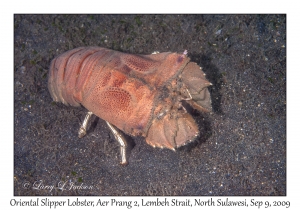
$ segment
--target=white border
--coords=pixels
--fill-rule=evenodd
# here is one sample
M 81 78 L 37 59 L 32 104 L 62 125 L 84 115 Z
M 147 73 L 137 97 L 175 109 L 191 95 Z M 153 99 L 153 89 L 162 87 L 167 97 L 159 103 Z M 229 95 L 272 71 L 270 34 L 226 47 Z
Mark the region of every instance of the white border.
M 26 1 L 10 1 L 7 3 L 1 3 L 1 40 L 1 79 L 0 83 L 1 99 L 1 149 L 0 153 L 1 169 L 1 177 L 0 186 L 1 194 L 0 205 L 6 209 L 11 207 L 9 201 L 14 198 L 19 200 L 23 197 L 13 197 L 13 124 L 14 126 L 13 118 L 14 114 L 13 109 L 13 36 L 13 14 L 18 13 L 215 13 L 255 13 L 287 13 L 287 27 L 288 31 L 287 36 L 287 68 L 289 69 L 287 73 L 287 135 L 287 197 L 246 197 L 247 200 L 253 198 L 264 201 L 283 200 L 289 200 L 293 205 L 288 209 L 297 209 L 300 205 L 298 193 L 300 188 L 297 177 L 300 172 L 299 167 L 299 157 L 300 151 L 298 134 L 299 104 L 299 89 L 297 86 L 299 82 L 299 65 L 297 62 L 299 59 L 299 11 L 297 5 L 287 1 L 262 0 L 242 1 L 238 0 L 232 1 L 217 0 L 211 1 L 156 1 L 100 1 L 63 1 L 59 0 L 46 1 L 28 0 Z M 55 197 L 54 200 L 64 200 L 68 197 Z M 130 199 L 141 199 L 141 197 L 127 197 Z M 242 197 L 234 197 L 237 199 L 245 199 Z M 24 199 L 28 199 L 31 197 L 24 197 Z M 113 197 L 108 197 L 104 199 L 110 199 Z

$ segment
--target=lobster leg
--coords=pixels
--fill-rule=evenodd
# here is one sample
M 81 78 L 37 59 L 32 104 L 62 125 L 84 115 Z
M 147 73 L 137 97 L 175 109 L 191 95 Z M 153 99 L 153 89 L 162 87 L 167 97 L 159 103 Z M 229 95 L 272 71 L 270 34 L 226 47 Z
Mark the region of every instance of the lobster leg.
M 108 122 L 106 121 L 107 124 L 113 134 L 115 138 L 119 143 L 120 144 L 121 160 L 121 164 L 123 165 L 127 165 L 128 161 L 127 163 L 126 155 L 127 143 L 125 138 L 124 135 L 123 136 L 120 130 Z M 83 122 L 78 132 L 79 138 L 81 138 L 85 136 L 86 134 L 87 125 L 93 114 L 92 112 L 87 112 L 87 113 Z
M 87 125 L 89 121 L 90 120 L 93 113 L 91 112 L 87 112 L 87 115 L 86 115 L 84 120 L 78 132 L 78 137 L 81 138 L 85 136 L 86 135 L 86 131 Z
M 120 145 L 121 161 L 121 165 L 127 165 L 128 163 L 126 158 L 126 154 L 127 144 L 126 140 L 124 136 L 119 129 L 114 126 L 107 121 L 106 122 L 108 126 L 112 132 L 115 138 L 119 143 Z

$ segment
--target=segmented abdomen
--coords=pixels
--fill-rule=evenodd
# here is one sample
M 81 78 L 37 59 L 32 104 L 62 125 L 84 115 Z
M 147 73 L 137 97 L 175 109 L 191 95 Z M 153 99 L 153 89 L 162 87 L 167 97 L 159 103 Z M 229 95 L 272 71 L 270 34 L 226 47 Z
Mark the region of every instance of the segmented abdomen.
M 91 86 L 90 78 L 95 77 L 101 70 L 101 66 L 103 66 L 103 59 L 105 62 L 105 57 L 109 57 L 109 51 L 103 48 L 95 47 L 91 47 L 89 48 L 77 48 L 66 52 L 58 56 L 52 60 L 50 67 L 48 85 L 49 90 L 52 97 L 56 102 L 61 102 L 67 105 L 78 106 L 82 101 L 82 92 L 86 86 Z
M 155 92 L 151 91 L 149 85 L 137 78 L 132 78 L 134 67 L 129 67 L 125 60 L 129 57 L 134 59 L 136 56 L 98 47 L 88 47 L 84 48 L 77 48 L 66 52 L 53 59 L 50 67 L 49 74 L 48 87 L 51 95 L 54 101 L 63 103 L 67 105 L 78 106 L 81 104 L 90 111 L 101 118 L 113 124 L 122 130 L 132 135 L 143 134 L 147 131 L 150 118 L 153 106 L 153 101 L 155 96 Z

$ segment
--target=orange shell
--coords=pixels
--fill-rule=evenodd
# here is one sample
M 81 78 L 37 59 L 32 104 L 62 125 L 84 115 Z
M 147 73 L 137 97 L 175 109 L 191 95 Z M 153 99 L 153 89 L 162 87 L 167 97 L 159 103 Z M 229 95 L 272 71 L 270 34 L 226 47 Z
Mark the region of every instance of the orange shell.
M 82 105 L 87 109 L 99 117 L 109 122 L 128 134 L 133 136 L 142 135 L 146 137 L 146 142 L 153 146 L 164 147 L 171 149 L 181 146 L 198 135 L 198 129 L 196 124 L 192 117 L 182 109 L 180 101 L 188 95 L 184 92 L 187 88 L 191 94 L 201 99 L 186 101 L 198 110 L 211 111 L 210 95 L 206 87 L 210 85 L 200 68 L 196 63 L 189 63 L 189 59 L 186 55 L 168 52 L 148 55 L 133 55 L 98 47 L 81 47 L 66 52 L 54 58 L 51 64 L 49 72 L 48 89 L 54 101 L 63 103 L 67 105 L 76 106 Z M 205 93 L 204 100 L 200 97 Z

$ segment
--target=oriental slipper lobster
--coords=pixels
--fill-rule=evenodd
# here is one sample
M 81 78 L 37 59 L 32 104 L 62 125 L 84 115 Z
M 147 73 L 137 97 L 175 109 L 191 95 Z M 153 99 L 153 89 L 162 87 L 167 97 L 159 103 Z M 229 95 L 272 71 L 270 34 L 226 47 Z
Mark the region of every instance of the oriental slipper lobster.
M 52 60 L 50 67 L 48 81 L 48 89 L 54 101 L 77 107 L 82 105 L 89 111 L 79 131 L 80 138 L 86 134 L 86 128 L 92 113 L 106 121 L 108 126 L 121 146 L 121 164 L 127 164 L 126 152 L 127 144 L 124 136 L 121 131 L 132 136 L 143 136 L 148 144 L 154 147 L 173 149 L 180 147 L 195 139 L 199 134 L 198 126 L 193 118 L 187 111 L 182 102 L 184 101 L 196 110 L 208 112 L 212 111 L 210 94 L 207 87 L 212 85 L 205 77 L 201 67 L 190 61 L 186 50 L 181 54 L 169 52 L 159 53 L 158 52 L 148 55 L 137 55 L 124 53 L 100 47 L 80 47 L 63 53 Z

